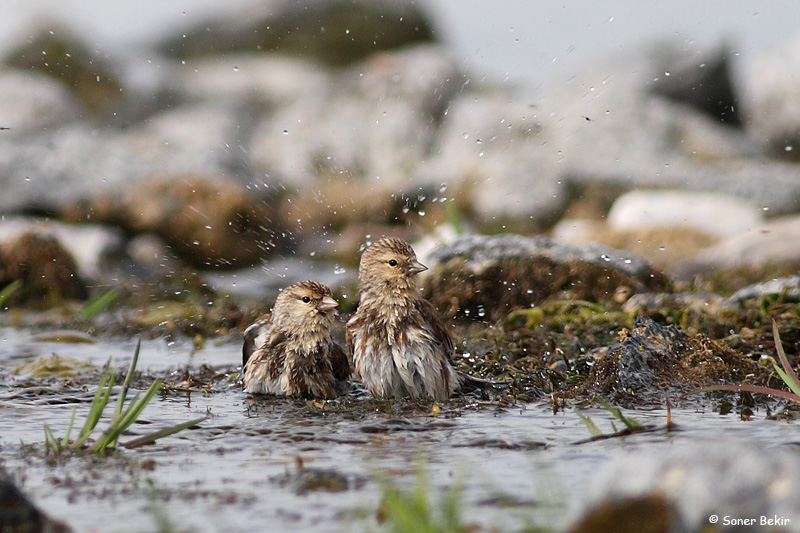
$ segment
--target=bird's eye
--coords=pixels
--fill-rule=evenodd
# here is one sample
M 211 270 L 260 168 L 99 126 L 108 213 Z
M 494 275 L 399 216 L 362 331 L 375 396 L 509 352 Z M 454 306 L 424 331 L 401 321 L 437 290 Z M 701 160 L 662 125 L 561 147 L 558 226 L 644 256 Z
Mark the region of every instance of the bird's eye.
M 398 265 L 398 264 L 397 260 L 393 259 L 392 259 L 388 262 L 390 266 L 394 267 Z
M 309 303 L 311 299 L 310 298 L 309 296 L 304 296 L 302 299 L 303 302 L 305 303 Z

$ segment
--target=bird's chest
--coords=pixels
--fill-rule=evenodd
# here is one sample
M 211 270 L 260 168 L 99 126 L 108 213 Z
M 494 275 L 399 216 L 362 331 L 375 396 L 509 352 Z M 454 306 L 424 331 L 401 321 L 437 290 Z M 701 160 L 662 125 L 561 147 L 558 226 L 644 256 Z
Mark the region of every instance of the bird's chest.
M 367 326 L 361 341 L 361 359 L 367 373 L 377 373 L 383 376 L 396 372 L 398 368 L 406 368 L 430 357 L 431 353 L 431 337 L 426 328 L 411 316 L 398 313 L 394 314 L 387 313 L 380 317 L 366 322 Z

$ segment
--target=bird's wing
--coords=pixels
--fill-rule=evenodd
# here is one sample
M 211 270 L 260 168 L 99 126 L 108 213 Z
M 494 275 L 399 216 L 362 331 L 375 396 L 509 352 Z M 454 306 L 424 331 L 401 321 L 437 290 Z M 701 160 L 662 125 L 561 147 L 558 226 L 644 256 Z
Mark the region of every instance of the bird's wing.
M 331 348 L 331 359 L 333 374 L 337 380 L 345 380 L 349 378 L 350 374 L 350 365 L 347 356 L 341 346 L 336 343 L 332 343 Z
M 430 326 L 434 340 L 442 346 L 448 359 L 452 357 L 455 351 L 454 342 L 434 306 L 427 300 L 421 298 L 417 300 L 417 308 L 426 324 Z
M 243 367 L 251 357 L 255 351 L 268 342 L 272 346 L 278 342 L 281 335 L 275 335 L 274 329 L 271 319 L 271 315 L 267 314 L 262 316 L 255 322 L 246 328 L 243 335 L 244 339 L 242 349 L 243 363 Z

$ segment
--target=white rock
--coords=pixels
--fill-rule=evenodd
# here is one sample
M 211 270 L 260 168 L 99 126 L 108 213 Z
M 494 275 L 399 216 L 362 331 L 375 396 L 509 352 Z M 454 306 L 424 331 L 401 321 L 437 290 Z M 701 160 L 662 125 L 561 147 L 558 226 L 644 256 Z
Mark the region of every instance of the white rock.
M 7 69 L 0 72 L 0 127 L 9 128 L 0 132 L 4 136 L 14 136 L 60 125 L 78 118 L 80 114 L 80 106 L 65 86 L 48 75 Z
M 679 270 L 685 274 L 701 273 L 721 268 L 757 267 L 772 263 L 800 263 L 800 216 L 795 215 L 776 219 L 725 240 L 701 251 L 694 257 L 681 266 Z
M 299 188 L 311 184 L 319 176 L 345 175 L 366 182 L 365 187 L 395 192 L 405 187 L 407 180 L 431 149 L 437 131 L 439 118 L 462 83 L 461 74 L 454 59 L 441 46 L 421 45 L 396 52 L 379 54 L 348 69 L 320 89 L 281 108 L 267 117 L 254 131 L 250 148 L 253 167 L 281 179 L 287 186 Z
M 179 93 L 190 98 L 210 101 L 253 102 L 268 106 L 286 105 L 300 98 L 321 90 L 329 83 L 330 73 L 326 68 L 308 61 L 302 61 L 279 55 L 239 53 L 213 57 L 189 60 L 171 70 L 173 86 L 178 89 Z
M 756 61 L 746 80 L 746 90 L 750 98 L 750 118 L 748 126 L 753 138 L 775 153 L 783 153 L 788 159 L 797 160 L 800 155 L 800 115 L 800 80 L 797 75 L 800 70 L 800 33 L 792 41 Z
M 793 531 L 795 524 L 800 523 L 800 464 L 790 449 L 773 448 L 766 454 L 764 448 L 740 440 L 725 439 L 724 443 L 717 441 L 699 442 L 692 446 L 677 446 L 665 454 L 639 453 L 625 454 L 602 469 L 593 484 L 591 499 L 597 502 L 654 494 L 661 495 L 673 505 L 686 531 L 705 531 L 711 515 L 738 517 L 780 516 L 787 519 Z M 735 528 L 722 528 L 720 531 L 739 530 Z
M 611 228 L 618 231 L 631 231 L 652 228 L 679 228 L 683 227 L 697 230 L 712 236 L 728 237 L 748 232 L 761 225 L 763 220 L 762 212 L 756 207 L 742 199 L 723 194 L 685 191 L 637 190 L 622 195 L 614 203 L 608 215 L 608 222 Z

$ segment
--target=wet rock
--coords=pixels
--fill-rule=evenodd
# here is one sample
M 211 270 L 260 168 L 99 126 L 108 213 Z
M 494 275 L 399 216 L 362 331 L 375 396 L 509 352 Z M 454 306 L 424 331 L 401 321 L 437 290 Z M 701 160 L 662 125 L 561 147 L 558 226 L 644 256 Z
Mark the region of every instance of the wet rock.
M 27 232 L 10 242 L 0 246 L 0 286 L 5 287 L 19 279 L 21 286 L 12 293 L 6 305 L 26 304 L 40 308 L 46 308 L 61 303 L 66 299 L 86 299 L 88 294 L 85 282 L 79 275 L 77 264 L 72 256 L 55 237 L 31 232 Z
M 4 65 L 48 75 L 59 81 L 72 92 L 85 109 L 100 115 L 110 117 L 115 112 L 124 110 L 124 94 L 121 82 L 111 66 L 112 62 L 101 52 L 87 45 L 63 26 L 56 24 L 44 26 L 17 48 L 7 53 L 2 61 Z
M 615 395 L 615 400 L 623 402 L 630 400 L 638 404 L 650 402 L 662 403 L 667 390 L 685 391 L 720 382 L 741 383 L 748 375 L 763 378 L 766 372 L 753 360 L 713 341 L 701 334 L 690 335 L 672 325 L 662 326 L 646 315 L 636 316 L 633 330 L 620 332 L 621 342 L 594 350 L 589 354 L 595 361 L 586 382 L 587 392 Z
M 677 267 L 677 272 L 682 276 L 687 277 L 697 274 L 706 274 L 715 270 L 741 268 L 756 268 L 768 265 L 793 265 L 800 262 L 800 216 L 791 216 L 775 219 L 724 240 L 715 245 L 702 250 Z
M 75 261 L 80 277 L 84 279 L 98 279 L 105 272 L 114 268 L 120 257 L 124 255 L 125 241 L 120 231 L 97 224 L 72 225 L 41 218 L 5 216 L 0 221 L 0 246 L 4 243 L 12 243 L 26 233 L 31 233 L 56 240 Z
M 637 190 L 626 193 L 616 200 L 608 214 L 608 223 L 611 228 L 618 231 L 631 231 L 652 228 L 688 228 L 714 236 L 727 237 L 750 231 L 763 222 L 763 210 L 742 199 L 719 193 L 703 193 L 683 191 L 645 190 Z
M 772 448 L 769 453 L 745 443 L 727 440 L 724 444 L 716 441 L 678 447 L 663 454 L 642 453 L 626 454 L 609 465 L 593 482 L 591 511 L 580 522 L 584 524 L 596 524 L 609 522 L 590 522 L 588 517 L 601 515 L 601 509 L 631 510 L 633 501 L 650 502 L 649 509 L 660 510 L 650 521 L 646 515 L 638 514 L 644 521 L 636 531 L 708 531 L 711 515 L 717 518 L 716 531 L 748 531 L 761 528 L 766 531 L 793 531 L 800 520 L 800 491 L 798 485 L 800 470 L 795 451 Z M 756 520 L 752 523 L 724 524 L 724 517 Z M 768 519 L 783 518 L 781 522 L 760 523 L 762 517 Z M 582 529 L 576 525 L 572 531 L 606 531 L 602 529 Z M 625 517 L 617 511 L 616 515 L 621 521 Z M 607 531 L 621 531 L 616 527 Z M 649 525 L 656 529 L 644 529 Z
M 274 1 L 270 2 L 254 2 L 242 9 L 232 9 L 224 20 L 205 21 L 166 40 L 160 47 L 164 54 L 182 58 L 203 55 L 214 55 L 238 51 L 259 52 L 278 52 L 282 54 L 316 60 L 333 65 L 342 65 L 356 61 L 374 53 L 419 42 L 433 41 L 433 30 L 427 18 L 412 0 L 397 1 L 305 0 L 297 2 Z
M 80 116 L 80 106 L 64 85 L 41 73 L 20 71 L 13 69 L 0 70 L 0 127 L 9 129 L 0 131 L 3 137 L 15 137 L 48 128 L 52 128 L 74 120 Z
M 800 99 L 800 82 L 795 74 L 800 70 L 800 34 L 785 45 L 756 60 L 747 79 L 747 90 L 750 97 L 748 119 L 748 127 L 754 138 L 762 141 L 764 150 L 773 156 L 793 161 L 800 161 L 800 108 L 797 104 Z
M 72 530 L 65 524 L 52 520 L 41 511 L 8 479 L 0 474 L 0 531 L 11 533 L 67 533 Z
M 784 278 L 773 279 L 768 281 L 751 285 L 743 288 L 735 292 L 727 301 L 729 304 L 734 305 L 749 299 L 759 299 L 766 296 L 773 295 L 779 295 L 785 301 L 800 301 L 800 276 L 795 275 Z
M 233 181 L 223 178 L 198 175 L 188 175 L 152 179 L 133 184 L 116 194 L 98 196 L 83 204 L 76 205 L 63 215 L 68 219 L 78 220 L 90 219 L 114 223 L 132 233 L 154 233 L 162 237 L 176 254 L 193 264 L 206 268 L 229 268 L 251 264 L 280 246 L 283 240 L 272 218 L 270 204 Z
M 517 307 L 527 308 L 540 303 L 548 298 L 555 297 L 595 301 L 610 301 L 622 290 L 631 293 L 650 291 L 671 291 L 671 282 L 667 277 L 636 256 L 596 244 L 578 247 L 559 244 L 545 237 L 539 236 L 531 238 L 510 234 L 492 236 L 474 235 L 464 236 L 434 249 L 427 258 L 421 258 L 431 269 L 424 282 L 425 294 L 441 312 L 450 317 L 497 318 L 504 316 Z

